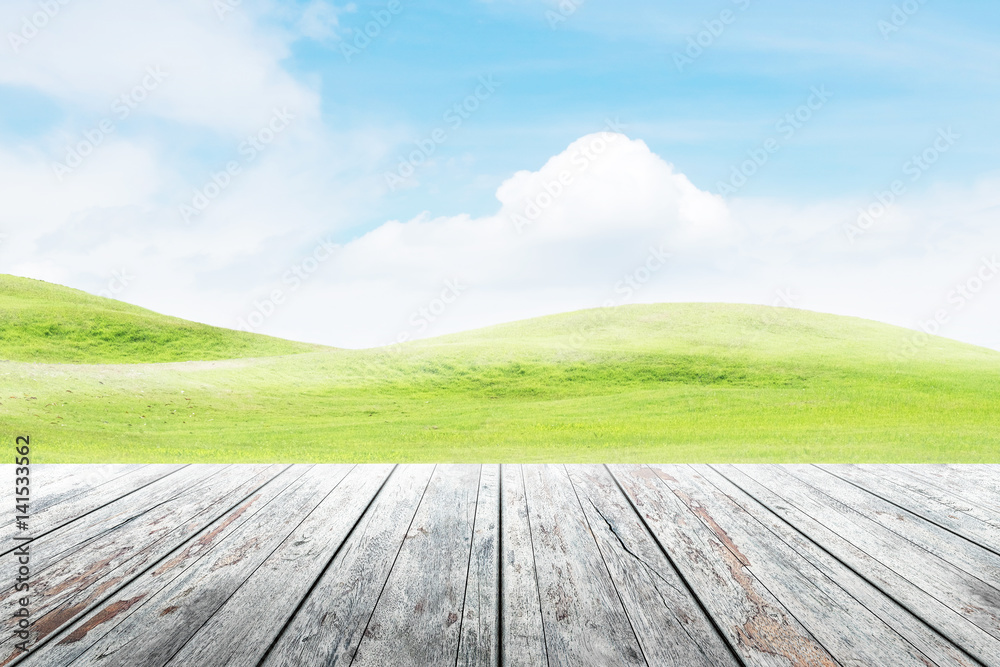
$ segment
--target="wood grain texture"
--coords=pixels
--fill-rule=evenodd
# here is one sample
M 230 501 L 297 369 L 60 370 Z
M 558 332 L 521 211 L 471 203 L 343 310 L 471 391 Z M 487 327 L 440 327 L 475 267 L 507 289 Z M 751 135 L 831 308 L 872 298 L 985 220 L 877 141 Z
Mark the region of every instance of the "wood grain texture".
M 350 665 L 363 633 L 426 489 L 434 467 L 423 465 L 402 465 L 393 472 L 385 486 L 353 531 L 345 545 L 315 585 L 261 664 L 265 667 L 298 667 L 304 665 Z
M 522 467 L 534 553 L 549 666 L 589 665 L 603 667 L 646 664 L 640 646 L 590 528 L 570 479 L 562 465 L 526 465 Z
M 187 468 L 156 480 L 127 496 L 123 496 L 52 531 L 38 537 L 33 543 L 36 553 L 33 559 L 33 569 L 39 572 L 85 546 L 101 543 L 111 544 L 122 541 L 119 537 L 111 538 L 120 528 L 128 528 L 133 523 L 165 504 L 178 502 L 191 494 L 192 489 L 200 488 L 216 475 L 226 475 L 226 479 L 238 480 L 240 474 L 238 469 L 222 465 L 207 465 Z M 162 520 L 157 526 L 165 531 L 175 526 Z
M 977 509 L 987 512 L 990 517 L 1000 517 L 1000 484 L 995 483 L 992 478 L 1000 477 L 1000 465 L 988 467 L 985 475 L 978 475 L 976 480 L 970 479 L 970 466 L 956 469 L 947 466 L 929 465 L 900 465 L 893 468 L 918 480 L 929 488 L 939 489 L 969 504 L 970 510 Z
M 343 544 L 349 533 L 382 487 L 394 466 L 373 464 L 355 467 L 285 540 L 168 663 L 172 667 L 183 665 L 191 667 L 256 665 L 295 611 L 297 606 Z M 323 475 L 335 475 L 335 466 L 318 466 Z M 246 613 L 247 609 L 257 610 L 252 616 Z
M 33 489 L 30 505 L 29 534 L 36 538 L 63 527 L 100 508 L 125 498 L 149 485 L 185 467 L 178 465 L 115 466 L 88 466 L 68 466 L 79 470 L 75 475 L 61 476 L 55 484 L 41 485 Z M 17 532 L 13 522 L 14 516 L 9 514 L 11 520 L 0 527 L 0 544 L 4 545 L 0 555 L 10 552 L 9 542 Z M 33 485 L 39 475 L 32 473 Z
M 786 466 L 783 470 L 825 495 L 827 504 L 854 519 L 862 517 L 885 529 L 886 538 L 895 533 L 903 542 L 892 540 L 915 559 L 926 563 L 933 568 L 944 569 L 944 562 L 957 570 L 955 580 L 961 579 L 977 597 L 966 598 L 972 604 L 978 599 L 982 601 L 982 613 L 975 615 L 997 629 L 994 635 L 1000 638 L 1000 589 L 987 582 L 1000 583 L 1000 556 L 921 518 L 815 466 Z M 928 558 L 923 554 L 932 554 L 934 558 Z
M 649 665 L 687 667 L 702 665 L 707 667 L 740 665 L 722 639 L 619 489 L 608 471 L 602 466 L 570 466 L 569 473 L 578 493 L 585 514 Z
M 688 466 L 652 467 L 667 480 L 684 505 L 740 557 L 748 571 L 814 636 L 840 665 L 864 665 L 892 664 L 901 666 L 926 667 L 932 664 L 930 659 L 830 578 L 795 549 L 781 539 L 695 470 Z
M 532 540 L 521 467 L 517 465 L 502 465 L 501 470 L 501 660 L 503 667 L 532 667 L 546 664 L 547 651 L 545 641 Z
M 77 659 L 78 663 L 122 667 L 137 665 L 160 667 L 170 660 L 180 649 L 243 584 L 246 580 L 330 493 L 348 472 L 349 466 L 339 466 L 332 472 L 311 466 L 281 492 L 280 498 L 258 507 L 252 519 L 210 549 L 154 595 L 144 600 Z
M 407 533 L 352 663 L 358 667 L 379 667 L 390 664 L 406 667 L 453 667 L 457 659 L 460 625 L 469 566 L 482 465 L 440 465 L 435 472 L 411 526 Z
M 1000 556 L 1000 515 L 994 515 L 962 501 L 954 496 L 923 483 L 912 476 L 889 466 L 872 467 L 855 465 L 821 465 L 822 469 L 881 498 L 978 545 Z
M 169 496 L 151 505 L 144 503 L 137 509 L 107 508 L 114 519 L 127 515 L 127 520 L 98 526 L 101 533 L 65 549 L 57 542 L 63 530 L 51 533 L 31 545 L 41 564 L 32 581 L 34 620 L 32 644 L 38 644 L 142 573 L 282 470 L 276 466 L 252 466 L 247 468 L 201 469 L 190 474 L 191 487 L 162 489 L 166 493 L 148 494 Z M 0 643 L 0 664 L 6 664 L 19 655 L 12 636 L 5 635 Z M 9 612 L 6 618 L 11 618 L 18 598 L 11 587 L 4 592 L 1 608 Z M 75 532 L 80 521 L 73 524 L 69 532 Z
M 306 470 L 307 466 L 294 466 L 283 471 L 242 499 L 214 520 L 207 516 L 205 526 L 141 574 L 136 576 L 72 622 L 65 625 L 46 643 L 36 646 L 27 662 L 33 665 L 53 667 L 70 664 L 116 628 L 191 567 L 247 524 L 253 525 L 256 514 L 282 495 Z M 150 631 L 161 629 L 155 621 L 148 626 Z
M 798 530 L 791 526 L 762 504 L 752 498 L 711 466 L 697 465 L 692 467 L 704 478 L 748 514 L 754 518 L 831 580 L 841 587 L 867 609 L 917 648 L 935 664 L 941 667 L 973 667 L 978 662 L 939 634 L 935 629 L 918 618 L 863 577 L 833 556 Z
M 970 617 L 975 610 L 967 608 L 961 592 L 975 582 L 965 582 L 955 569 L 927 554 L 913 554 L 909 544 L 869 521 L 852 521 L 829 506 L 824 496 L 777 468 L 766 466 L 742 466 L 722 465 L 717 467 L 730 481 L 892 598 L 968 653 L 986 664 L 991 664 L 1000 652 L 1000 642 Z
M 84 466 L 38 467 L 32 505 L 45 532 L 30 544 L 32 629 L 29 654 L 17 651 L 12 630 L 19 599 L 12 587 L 0 592 L 5 634 L 0 637 L 0 665 L 143 667 L 376 665 L 481 667 L 557 665 L 774 666 L 1000 667 L 1000 466 L 766 465 L 525 465 L 299 465 Z M 7 550 L 0 563 L 14 572 L 23 555 Z
M 664 550 L 669 553 L 689 585 L 711 615 L 733 649 L 747 665 L 764 665 L 782 667 L 805 665 L 836 667 L 838 663 L 817 640 L 767 589 L 749 569 L 749 562 L 722 532 L 707 525 L 676 495 L 669 476 L 645 466 L 610 466 L 612 471 L 638 512 L 642 515 Z
M 496 667 L 499 663 L 499 627 L 500 549 L 500 466 L 495 464 L 482 466 L 468 572 L 461 618 L 460 641 L 456 667 Z
M 61 504 L 81 494 L 91 493 L 97 488 L 116 479 L 121 480 L 123 476 L 145 467 L 143 464 L 82 464 L 78 466 L 65 466 L 44 464 L 31 466 L 31 484 L 36 492 L 32 507 L 32 516 L 37 518 L 51 506 Z M 176 469 L 182 466 L 163 466 Z

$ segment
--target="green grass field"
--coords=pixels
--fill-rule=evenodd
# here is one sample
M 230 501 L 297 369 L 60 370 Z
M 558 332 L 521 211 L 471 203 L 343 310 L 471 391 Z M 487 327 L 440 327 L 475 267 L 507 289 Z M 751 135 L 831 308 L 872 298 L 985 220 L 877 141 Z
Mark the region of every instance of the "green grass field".
M 312 346 L 189 323 L 77 291 L 20 278 L 0 277 L 0 360 L 0 417 L 6 437 L 30 433 L 36 462 L 466 461 L 937 462 L 1000 462 L 1000 352 L 931 337 L 916 356 L 899 358 L 915 332 L 865 320 L 787 309 L 721 304 L 635 305 L 557 315 L 381 349 L 354 351 Z

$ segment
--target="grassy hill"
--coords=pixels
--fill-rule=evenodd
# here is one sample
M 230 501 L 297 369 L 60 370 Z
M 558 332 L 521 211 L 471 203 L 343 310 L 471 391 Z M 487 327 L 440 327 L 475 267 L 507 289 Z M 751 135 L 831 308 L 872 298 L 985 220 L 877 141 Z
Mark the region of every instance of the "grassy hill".
M 319 347 L 248 333 L 213 327 L 163 315 L 125 303 L 50 283 L 0 274 L 0 359 L 60 363 L 132 363 L 200 360 L 283 355 L 315 350 Z
M 589 310 L 514 323 L 387 348 L 357 351 L 325 348 L 275 357 L 278 344 L 300 352 L 303 346 L 270 339 L 223 338 L 233 333 L 214 330 L 212 354 L 242 356 L 254 348 L 272 356 L 186 363 L 78 365 L 0 362 L 0 420 L 6 433 L 29 433 L 39 462 L 130 461 L 901 461 L 1000 462 L 1000 352 L 931 337 L 914 357 L 905 356 L 913 331 L 864 320 L 787 309 L 721 304 L 661 304 Z M 19 339 L 0 338 L 0 359 L 23 358 L 33 336 L 22 333 Z M 194 336 L 174 349 L 184 359 L 206 358 Z M 79 314 L 111 307 L 96 297 L 80 297 Z M 48 361 L 65 361 L 60 345 L 42 342 L 34 349 L 51 351 Z M 46 314 L 23 308 L 19 316 L 42 324 Z M 135 309 L 153 322 L 183 323 Z

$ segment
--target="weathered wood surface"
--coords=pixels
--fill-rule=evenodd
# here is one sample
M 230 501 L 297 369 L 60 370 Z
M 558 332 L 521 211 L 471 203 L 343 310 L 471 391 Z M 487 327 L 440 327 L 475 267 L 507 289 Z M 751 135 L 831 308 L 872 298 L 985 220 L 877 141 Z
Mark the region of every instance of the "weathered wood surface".
M 481 475 L 462 615 L 461 622 L 459 653 L 456 667 L 496 667 L 499 663 L 499 629 L 498 606 L 500 567 L 500 465 L 483 465 Z
M 438 466 L 429 484 L 365 630 L 352 665 L 378 667 L 389 664 L 435 667 L 454 666 L 458 650 L 462 615 L 482 466 L 461 465 L 447 466 Z
M 501 528 L 500 605 L 502 664 L 506 667 L 529 667 L 545 663 L 546 647 L 534 553 L 521 467 L 508 465 L 501 469 Z
M 401 466 L 394 472 L 373 505 L 362 517 L 345 546 L 321 575 L 299 609 L 266 656 L 262 664 L 271 667 L 293 667 L 297 665 L 350 665 L 364 632 L 431 478 L 433 466 Z
M 69 664 L 112 633 L 120 632 L 120 625 L 131 623 L 148 611 L 147 602 L 156 599 L 205 555 L 210 553 L 217 546 L 227 544 L 233 535 L 246 527 L 260 510 L 284 494 L 305 471 L 305 465 L 282 470 L 279 475 L 255 475 L 239 486 L 225 501 L 234 503 L 213 522 L 199 530 L 190 540 L 183 542 L 153 565 L 148 573 L 115 590 L 100 604 L 93 607 L 89 613 L 82 614 L 54 641 L 43 643 L 31 657 L 31 664 L 55 666 Z M 132 651 L 144 647 L 150 662 L 163 636 L 148 642 L 135 642 Z M 145 630 L 158 633 L 167 627 L 153 623 L 147 628 L 131 626 L 137 637 Z M 184 614 L 195 613 L 196 609 L 185 607 Z M 147 664 L 146 660 L 137 660 L 132 664 Z M 216 484 L 227 480 L 217 479 Z
M 547 465 L 525 465 L 523 472 L 549 666 L 591 665 L 605 667 L 646 664 L 638 639 L 622 604 L 571 482 L 563 466 Z
M 715 630 L 709 619 L 661 550 L 640 516 L 634 510 L 607 470 L 602 466 L 571 466 L 569 471 L 588 521 L 648 663 L 662 665 L 721 667 L 740 665 L 728 646 Z
M 641 466 L 613 466 L 612 471 L 640 515 L 644 518 L 663 549 L 671 555 L 676 567 L 715 620 L 725 639 L 746 665 L 781 666 L 805 664 L 832 667 L 838 664 L 823 646 L 765 586 L 750 568 L 751 563 L 716 524 L 708 512 L 700 511 L 680 487 L 678 481 L 665 470 Z
M 953 665 L 969 667 L 978 663 L 943 637 L 936 631 L 845 564 L 838 560 L 812 540 L 752 498 L 712 467 L 700 465 L 693 467 L 707 480 L 732 501 L 788 545 L 856 600 L 911 643 L 935 664 L 941 667 Z
M 33 536 L 38 537 L 133 493 L 183 468 L 179 465 L 113 466 L 88 465 L 84 466 L 65 466 L 69 468 L 80 468 L 79 475 L 61 474 L 50 482 L 50 473 L 41 465 L 42 472 L 32 473 L 32 497 L 30 503 L 30 531 Z M 17 532 L 12 514 L 9 521 L 0 526 L 0 544 L 7 545 Z M 9 547 L 5 546 L 1 552 L 7 552 Z
M 914 553 L 916 546 L 885 531 L 862 515 L 853 516 L 854 521 L 827 503 L 833 500 L 818 494 L 810 495 L 810 490 L 777 466 L 714 466 L 733 483 L 780 518 L 905 607 L 965 651 L 987 664 L 997 664 L 996 656 L 1000 655 L 1000 642 L 969 615 L 981 610 L 975 603 L 974 585 L 946 564 L 929 562 L 933 557 L 926 553 Z M 850 508 L 841 506 L 841 510 L 851 515 Z
M 1000 556 L 1000 515 L 974 506 L 944 491 L 939 490 L 902 471 L 883 466 L 875 470 L 860 466 L 838 466 L 826 465 L 821 468 L 842 479 L 855 485 L 876 496 L 986 549 Z
M 37 645 L 103 602 L 109 594 L 152 569 L 157 563 L 278 473 L 280 466 L 225 467 L 206 466 L 192 469 L 187 475 L 145 487 L 141 498 L 128 496 L 68 525 L 65 531 L 50 532 L 32 543 L 32 610 L 35 618 L 32 628 L 32 641 Z M 18 656 L 14 635 L 0 637 L 0 666 Z M 11 619 L 19 599 L 11 586 L 2 595 L 4 616 Z M 97 534 L 88 536 L 82 533 L 88 528 Z M 12 562 L 14 553 L 3 556 Z
M 0 586 L 5 625 L 0 641 L 0 665 L 54 666 L 366 666 L 533 667 L 539 665 L 769 666 L 839 665 L 1000 666 L 1000 466 L 497 465 L 36 466 L 29 531 L 0 524 L 0 567 L 11 574 Z M 14 538 L 29 536 L 31 633 L 26 654 L 14 632 L 22 596 L 12 581 L 22 560 Z
M 389 465 L 355 467 L 347 476 L 243 584 L 168 664 L 174 666 L 230 665 L 235 666 L 257 664 L 292 616 L 312 584 L 341 547 L 359 519 L 387 481 L 393 467 Z M 248 608 L 256 611 L 251 616 L 245 612 Z

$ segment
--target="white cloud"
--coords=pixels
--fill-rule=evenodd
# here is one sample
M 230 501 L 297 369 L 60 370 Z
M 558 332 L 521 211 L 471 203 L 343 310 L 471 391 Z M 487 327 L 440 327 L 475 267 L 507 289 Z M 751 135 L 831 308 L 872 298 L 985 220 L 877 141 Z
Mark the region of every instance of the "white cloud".
M 1000 179 L 987 179 L 970 187 L 933 190 L 901 202 L 885 220 L 852 246 L 843 230 L 863 202 L 831 201 L 799 206 L 782 201 L 745 199 L 727 202 L 698 189 L 640 142 L 616 135 L 605 152 L 582 170 L 584 149 L 602 134 L 581 138 L 537 171 L 520 171 L 498 187 L 499 212 L 478 219 L 465 215 L 435 218 L 425 214 L 407 222 L 391 221 L 350 243 L 262 327 L 275 334 L 349 346 L 385 344 L 399 337 L 435 335 L 498 322 L 613 303 L 673 301 L 713 301 L 773 304 L 791 296 L 797 307 L 887 321 L 915 328 L 948 304 L 948 295 L 1000 249 L 1000 232 L 992 222 L 1000 199 Z M 963 308 L 954 310 L 940 334 L 1000 348 L 1000 276 Z M 466 287 L 454 302 L 430 311 L 450 279 Z M 666 265 L 649 272 L 652 251 L 662 248 L 672 254 Z M 571 175 L 561 195 L 545 198 L 562 173 Z M 254 310 L 251 300 L 245 301 L 243 315 Z
M 305 335 L 347 345 L 361 345 L 392 341 L 401 333 L 414 336 L 464 328 L 469 325 L 594 305 L 607 298 L 624 299 L 623 293 L 614 294 L 623 276 L 646 263 L 650 252 L 705 252 L 707 248 L 732 246 L 734 233 L 722 198 L 700 191 L 640 141 L 633 141 L 620 134 L 602 133 L 582 137 L 535 172 L 520 171 L 501 185 L 496 193 L 501 206 L 496 214 L 481 218 L 465 216 L 433 218 L 425 214 L 407 222 L 390 221 L 347 245 L 315 282 L 312 299 L 296 298 L 272 330 L 288 333 L 317 302 L 332 319 L 314 322 Z M 468 286 L 449 313 L 427 327 L 411 324 L 412 315 L 441 291 L 450 279 Z M 360 326 L 345 327 L 342 322 L 358 322 Z
M 319 104 L 317 93 L 291 77 L 279 63 L 289 55 L 289 44 L 295 36 L 250 20 L 244 13 L 251 10 L 247 3 L 220 19 L 211 2 L 196 0 L 90 0 L 86 2 L 57 0 L 44 4 L 59 8 L 34 32 L 24 27 L 24 21 L 38 24 L 39 3 L 28 0 L 12 0 L 0 5 L 0 25 L 5 28 L 5 44 L 0 50 L 0 83 L 33 87 L 53 97 L 101 113 L 108 113 L 115 99 L 142 84 L 149 68 L 159 68 L 167 78 L 142 102 L 142 111 L 171 120 L 238 134 L 258 129 L 275 107 L 288 107 L 305 119 L 317 117 Z
M 135 278 L 119 297 L 170 314 L 231 327 L 256 313 L 263 333 L 344 346 L 385 344 L 400 336 L 428 336 L 499 322 L 612 303 L 690 301 L 774 303 L 780 289 L 792 293 L 799 307 L 867 317 L 915 327 L 946 307 L 950 317 L 941 334 L 1000 348 L 1000 277 L 959 310 L 948 299 L 956 285 L 975 276 L 985 258 L 999 252 L 1000 177 L 992 176 L 970 186 L 941 187 L 909 195 L 852 245 L 843 230 L 866 202 L 842 200 L 803 205 L 763 199 L 724 200 L 698 188 L 640 141 L 609 133 L 584 136 L 535 171 L 519 171 L 497 187 L 498 208 L 493 215 L 435 217 L 426 213 L 404 222 L 391 220 L 343 246 L 332 258 L 319 241 L 328 233 L 347 227 L 378 187 L 379 177 L 352 178 L 352 163 L 378 163 L 357 146 L 348 153 L 329 149 L 349 145 L 343 137 L 316 134 L 289 130 L 188 227 L 178 219 L 176 175 L 164 171 L 151 147 L 114 136 L 62 185 L 55 180 L 49 163 L 37 153 L 0 150 L 0 231 L 9 234 L 0 249 L 5 271 L 51 280 L 97 292 L 105 288 L 115 271 L 126 269 Z M 283 302 L 272 308 L 266 302 L 280 289 Z

